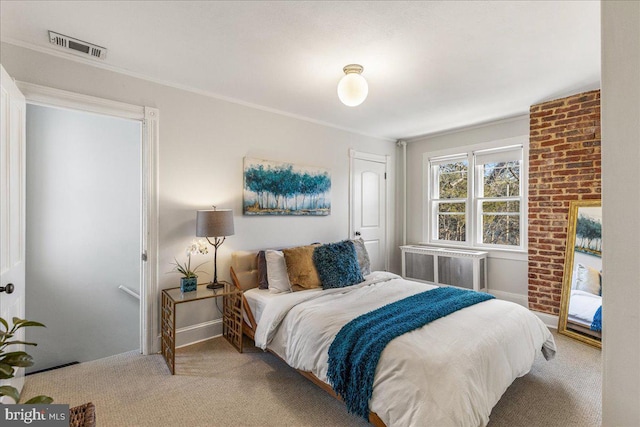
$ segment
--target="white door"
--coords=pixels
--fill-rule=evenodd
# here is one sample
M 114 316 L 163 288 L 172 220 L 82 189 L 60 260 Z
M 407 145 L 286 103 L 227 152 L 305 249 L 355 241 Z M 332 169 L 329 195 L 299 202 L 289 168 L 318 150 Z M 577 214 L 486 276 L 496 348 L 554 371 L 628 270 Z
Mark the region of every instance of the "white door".
M 352 238 L 361 237 L 364 241 L 370 258 L 372 271 L 387 269 L 386 220 L 386 158 L 383 156 L 363 155 L 359 157 L 357 153 L 352 153 L 351 187 L 351 209 L 352 215 L 350 227 Z
M 24 97 L 4 68 L 0 65 L 1 106 L 0 143 L 0 291 L 0 316 L 8 321 L 10 328 L 12 317 L 24 318 L 25 308 L 25 119 L 26 104 Z M 14 379 L 3 380 L 0 384 L 13 386 L 21 391 L 24 381 L 24 367 L 16 370 Z M 11 345 L 7 351 L 17 351 L 24 350 L 23 345 Z M 11 340 L 24 340 L 24 329 L 20 329 L 18 334 Z M 10 398 L 7 402 L 13 402 Z

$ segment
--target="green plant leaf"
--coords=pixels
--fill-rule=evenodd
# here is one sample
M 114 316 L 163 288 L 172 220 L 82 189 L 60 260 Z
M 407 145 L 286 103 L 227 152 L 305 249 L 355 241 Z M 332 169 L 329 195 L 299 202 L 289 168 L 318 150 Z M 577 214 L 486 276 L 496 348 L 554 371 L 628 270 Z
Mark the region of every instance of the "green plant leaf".
M 18 324 L 17 329 L 24 327 L 29 327 L 33 326 L 42 327 L 46 327 L 45 325 L 39 322 L 33 321 L 29 321 L 25 320 Z
M 189 262 L 183 264 L 179 263 L 174 257 L 175 262 L 171 263 L 175 268 L 170 272 L 177 272 L 181 274 L 186 278 L 190 278 L 197 277 L 197 273 L 205 271 L 202 270 L 198 270 L 201 266 L 208 263 L 209 261 L 204 262 L 192 269 L 190 267 L 190 256 L 189 258 Z
M 11 355 L 20 354 L 27 354 L 26 352 L 22 351 L 13 351 L 15 352 L 1 353 L 0 354 L 0 359 Z
M 10 365 L 4 363 L 0 363 L 0 379 L 4 379 L 13 378 L 13 375 L 15 371 Z
M 17 356 L 22 356 L 24 355 L 29 356 L 25 351 L 4 352 L 0 351 L 0 363 L 6 363 L 5 360 L 9 358 L 9 359 Z
M 12 322 L 14 326 L 19 324 L 25 321 L 27 321 L 18 317 L 13 317 L 12 320 Z
M 26 404 L 49 404 L 53 402 L 53 399 L 50 397 L 42 395 L 40 395 L 32 398 L 25 402 L 23 403 Z
M 37 346 L 37 343 L 28 342 L 22 341 L 9 341 L 3 344 L 8 345 L 13 345 L 22 344 L 26 345 Z
M 19 367 L 29 367 L 34 364 L 32 356 L 24 352 L 15 352 L 13 353 L 8 353 L 1 356 L 0 363 L 8 364 L 9 365 Z
M 0 396 L 6 396 L 10 397 L 17 403 L 19 399 L 19 393 L 17 389 L 11 386 L 5 386 L 7 385 L 3 386 L 0 386 Z
M 34 346 L 38 344 L 19 340 L 11 341 L 6 341 L 14 336 L 14 333 L 18 328 L 35 326 L 46 327 L 42 323 L 23 319 L 16 317 L 12 318 L 13 325 L 10 330 L 7 321 L 0 316 L 0 323 L 6 330 L 0 333 L 0 380 L 13 378 L 15 373 L 14 367 L 28 367 L 33 365 L 33 358 L 27 353 L 23 351 L 18 351 L 6 352 L 5 350 L 8 346 L 15 345 L 29 345 Z M 6 385 L 0 387 L 0 396 L 7 396 L 18 402 L 19 398 L 19 393 L 13 386 Z M 53 401 L 50 397 L 44 396 L 39 396 L 30 400 L 26 403 L 43 404 L 51 403 Z

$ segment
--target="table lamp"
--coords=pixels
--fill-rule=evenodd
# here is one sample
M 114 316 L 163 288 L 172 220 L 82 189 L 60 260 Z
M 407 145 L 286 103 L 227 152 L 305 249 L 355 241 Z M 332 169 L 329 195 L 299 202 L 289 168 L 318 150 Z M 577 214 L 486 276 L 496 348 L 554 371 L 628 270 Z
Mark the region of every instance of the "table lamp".
M 233 211 L 229 209 L 225 209 L 217 210 L 214 205 L 212 210 L 198 210 L 196 221 L 196 237 L 205 237 L 209 243 L 214 247 L 214 273 L 212 281 L 206 287 L 210 289 L 218 289 L 224 286 L 222 283 L 218 283 L 217 276 L 217 253 L 218 247 L 224 243 L 226 236 L 234 235 Z M 212 243 L 210 237 L 214 239 Z

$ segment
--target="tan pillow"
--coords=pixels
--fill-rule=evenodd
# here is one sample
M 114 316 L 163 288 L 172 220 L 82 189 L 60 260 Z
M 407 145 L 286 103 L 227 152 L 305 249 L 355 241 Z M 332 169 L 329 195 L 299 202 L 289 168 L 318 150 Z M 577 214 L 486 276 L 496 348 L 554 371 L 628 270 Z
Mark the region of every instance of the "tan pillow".
M 601 291 L 600 274 L 598 270 L 588 266 L 578 263 L 576 270 L 576 289 L 591 293 L 595 295 L 600 295 Z
M 258 286 L 256 258 L 255 252 L 237 251 L 232 253 L 231 268 L 232 266 L 239 282 L 238 284 L 241 288 L 244 291 Z
M 287 268 L 287 271 L 292 290 L 297 291 L 315 288 L 320 288 L 322 285 L 315 266 L 313 262 L 313 254 L 314 250 L 317 245 L 304 246 L 286 249 L 283 250 Z

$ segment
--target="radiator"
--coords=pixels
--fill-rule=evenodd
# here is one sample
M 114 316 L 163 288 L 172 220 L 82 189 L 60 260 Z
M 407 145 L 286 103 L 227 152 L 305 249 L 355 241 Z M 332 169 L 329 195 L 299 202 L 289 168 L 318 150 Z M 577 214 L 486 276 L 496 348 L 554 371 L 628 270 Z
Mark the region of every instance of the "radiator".
M 433 247 L 417 245 L 400 246 L 402 253 L 402 276 L 407 279 L 440 285 L 454 286 L 479 291 L 487 288 L 487 252 Z

